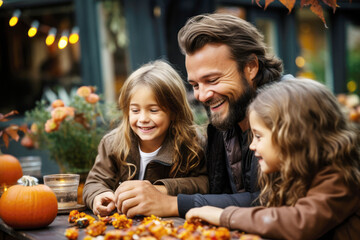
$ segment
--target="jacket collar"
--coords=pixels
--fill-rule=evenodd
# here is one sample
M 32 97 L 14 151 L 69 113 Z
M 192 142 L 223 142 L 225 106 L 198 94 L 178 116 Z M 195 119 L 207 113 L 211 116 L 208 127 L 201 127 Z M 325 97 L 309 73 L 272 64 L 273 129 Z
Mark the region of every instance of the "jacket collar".
M 173 157 L 174 153 L 173 142 L 167 134 L 167 136 L 162 145 L 160 150 L 157 155 L 153 157 L 152 161 L 158 161 L 163 163 L 166 165 L 172 165 L 173 163 Z M 139 165 L 140 158 L 140 154 L 138 148 L 138 143 L 134 140 L 131 148 L 129 157 L 127 161 L 128 162 L 133 163 L 137 165 Z

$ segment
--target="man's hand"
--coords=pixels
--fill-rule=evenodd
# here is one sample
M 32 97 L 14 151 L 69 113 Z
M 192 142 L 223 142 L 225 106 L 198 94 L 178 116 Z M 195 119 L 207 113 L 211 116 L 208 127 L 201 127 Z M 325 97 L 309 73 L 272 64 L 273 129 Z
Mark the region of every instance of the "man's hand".
M 211 224 L 218 226 L 220 225 L 220 217 L 223 211 L 223 209 L 215 207 L 209 206 L 203 206 L 205 207 L 194 208 L 189 210 L 186 214 L 186 220 L 191 222 L 192 221 L 197 219 L 201 219 Z
M 115 210 L 115 196 L 113 192 L 105 192 L 98 195 L 94 198 L 93 207 L 93 211 L 94 215 L 106 216 L 110 215 L 113 210 Z
M 171 196 L 164 194 L 165 187 L 152 185 L 149 181 L 133 180 L 123 182 L 117 189 L 115 193 L 115 204 L 117 208 L 118 212 L 123 213 L 130 218 L 136 215 L 142 215 L 149 216 L 153 214 L 160 217 L 171 216 L 178 216 L 177 198 L 175 196 Z

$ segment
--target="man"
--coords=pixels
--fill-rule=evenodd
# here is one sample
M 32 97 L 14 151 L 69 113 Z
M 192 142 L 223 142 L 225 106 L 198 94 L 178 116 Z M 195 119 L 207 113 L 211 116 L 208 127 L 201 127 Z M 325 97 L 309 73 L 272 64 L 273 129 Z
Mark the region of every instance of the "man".
M 249 127 L 246 115 L 246 108 L 255 95 L 256 89 L 263 85 L 280 79 L 282 71 L 282 62 L 278 59 L 267 55 L 263 37 L 254 26 L 239 18 L 229 15 L 221 14 L 198 15 L 188 20 L 186 24 L 178 33 L 178 39 L 180 47 L 185 56 L 185 61 L 188 77 L 188 82 L 192 85 L 195 98 L 203 103 L 206 108 L 210 121 L 207 131 L 207 138 L 206 157 L 209 179 L 209 194 L 201 195 L 202 194 L 188 195 L 180 194 L 176 197 L 167 195 L 165 187 L 160 185 L 154 186 L 146 182 L 125 182 L 115 191 L 117 209 L 131 217 L 137 214 L 167 216 L 183 216 L 190 208 L 206 205 L 225 207 L 230 205 L 245 206 L 250 206 L 256 198 L 258 193 L 257 182 L 257 167 L 258 163 L 253 153 L 249 148 Z

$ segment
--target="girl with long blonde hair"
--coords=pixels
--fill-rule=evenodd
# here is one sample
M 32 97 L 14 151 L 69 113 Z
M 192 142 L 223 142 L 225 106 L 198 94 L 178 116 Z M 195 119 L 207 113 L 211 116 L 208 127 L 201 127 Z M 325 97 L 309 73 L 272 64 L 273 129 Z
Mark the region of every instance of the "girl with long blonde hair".
M 248 109 L 249 119 L 253 137 L 250 148 L 258 159 L 261 171 L 260 176 L 261 192 L 259 198 L 262 207 L 245 208 L 231 207 L 221 209 L 208 207 L 190 210 L 187 215 L 188 220 L 200 218 L 215 224 L 260 235 L 267 238 L 277 239 L 357 239 L 360 235 L 360 137 L 358 129 L 352 125 L 344 114 L 335 96 L 323 85 L 313 80 L 299 79 L 288 79 L 277 83 L 271 84 L 260 90 L 257 96 Z
M 165 186 L 167 194 L 175 196 L 179 193 L 193 194 L 198 192 L 207 193 L 208 185 L 205 166 L 203 162 L 203 152 L 200 142 L 200 136 L 195 127 L 192 112 L 186 97 L 186 91 L 182 80 L 178 73 L 166 62 L 161 59 L 144 65 L 130 75 L 122 87 L 118 103 L 123 115 L 122 120 L 118 127 L 103 138 L 99 146 L 99 153 L 93 167 L 88 176 L 84 189 L 84 199 L 88 207 L 92 209 L 95 214 L 108 215 L 117 207 L 121 211 L 116 202 L 118 193 L 115 198 L 115 192 L 121 183 L 131 180 L 146 180 L 153 184 L 159 184 Z

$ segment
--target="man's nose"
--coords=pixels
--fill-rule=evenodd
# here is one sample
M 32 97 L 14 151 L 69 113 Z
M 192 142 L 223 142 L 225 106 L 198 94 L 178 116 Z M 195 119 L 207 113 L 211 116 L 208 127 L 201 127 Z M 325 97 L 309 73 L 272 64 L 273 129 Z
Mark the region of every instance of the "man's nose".
M 197 96 L 195 96 L 199 101 L 204 103 L 210 99 L 213 95 L 213 92 L 206 87 L 203 86 L 199 86 L 198 90 L 197 91 Z

